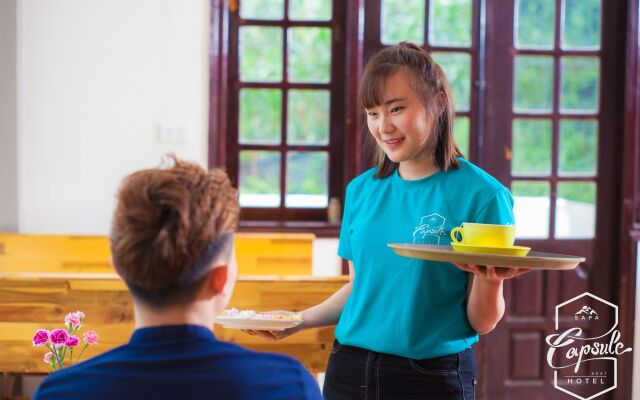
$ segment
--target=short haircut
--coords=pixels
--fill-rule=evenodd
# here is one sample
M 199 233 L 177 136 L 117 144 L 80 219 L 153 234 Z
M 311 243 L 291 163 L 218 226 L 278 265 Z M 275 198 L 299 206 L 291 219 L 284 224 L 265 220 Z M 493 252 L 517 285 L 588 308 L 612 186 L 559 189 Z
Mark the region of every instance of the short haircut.
M 116 209 L 113 218 L 110 239 L 112 255 L 115 266 L 135 298 L 155 309 L 162 309 L 172 305 L 184 305 L 194 300 L 205 280 L 204 276 L 185 281 L 182 277 L 195 275 L 189 269 L 202 263 L 202 256 L 211 258 L 207 265 L 220 260 L 225 261 L 229 260 L 232 237 L 229 233 L 236 229 L 240 209 L 237 198 L 237 190 L 231 187 L 227 174 L 221 170 L 206 171 L 197 164 L 180 160 L 173 156 L 169 156 L 167 166 L 135 172 L 124 179 L 118 193 Z M 211 254 L 212 244 L 217 244 L 215 254 Z
M 358 104 L 364 109 L 380 105 L 385 101 L 382 97 L 386 80 L 393 74 L 403 69 L 407 70 L 412 78 L 410 83 L 412 88 L 421 100 L 426 109 L 433 117 L 440 105 L 436 100 L 440 93 L 444 99 L 444 110 L 438 118 L 434 118 L 433 129 L 429 143 L 432 153 L 432 161 L 437 167 L 445 171 L 451 169 L 459 168 L 460 164 L 456 158 L 463 156 L 455 142 L 453 127 L 455 114 L 454 103 L 450 86 L 442 69 L 433 59 L 427 51 L 412 43 L 404 41 L 396 45 L 386 47 L 377 53 L 367 62 L 358 91 Z M 389 176 L 397 167 L 397 163 L 392 162 L 369 135 L 367 140 L 369 148 L 375 149 L 377 170 L 374 177 L 381 178 Z

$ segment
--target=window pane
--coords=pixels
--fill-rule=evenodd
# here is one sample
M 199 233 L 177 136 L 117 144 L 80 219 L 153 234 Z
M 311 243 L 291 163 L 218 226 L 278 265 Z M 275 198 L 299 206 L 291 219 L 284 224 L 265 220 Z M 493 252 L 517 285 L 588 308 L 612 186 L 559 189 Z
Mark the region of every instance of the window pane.
M 325 152 L 287 152 L 287 193 L 284 204 L 288 207 L 300 207 L 323 208 L 327 207 L 328 201 L 328 154 Z
M 242 0 L 240 3 L 240 17 L 244 19 L 278 20 L 283 19 L 284 13 L 284 0 Z
M 596 49 L 600 48 L 601 25 L 601 0 L 564 0 L 563 4 L 564 10 L 563 16 L 562 47 L 566 49 Z
M 520 181 L 512 181 L 511 191 L 514 197 L 514 213 L 516 225 L 516 238 L 525 239 L 529 238 L 534 239 L 540 239 L 549 237 L 550 186 L 548 182 Z
M 329 143 L 329 112 L 330 102 L 329 91 L 325 90 L 289 90 L 288 96 L 287 144 L 307 144 L 324 145 Z
M 434 52 L 432 55 L 435 60 L 443 69 L 451 86 L 455 106 L 457 110 L 466 111 L 470 109 L 470 101 L 471 91 L 470 87 L 471 77 L 471 56 L 466 53 L 456 53 Z
M 456 142 L 460 150 L 467 159 L 469 156 L 469 151 L 470 131 L 469 129 L 470 125 L 469 121 L 469 117 L 456 117 L 454 124 L 454 134 Z
M 241 207 L 278 207 L 280 203 L 281 188 L 280 187 L 280 153 L 276 151 L 240 151 L 240 163 L 239 182 L 240 192 L 239 199 Z
M 512 127 L 512 175 L 527 175 L 548 176 L 551 171 L 552 131 L 552 125 L 551 120 L 541 119 L 514 119 Z
M 597 156 L 598 126 L 596 120 L 562 120 L 560 124 L 559 157 L 559 175 L 595 175 L 597 171 Z
M 288 30 L 288 80 L 291 82 L 330 82 L 331 53 L 331 28 L 306 27 L 295 27 Z
M 471 19 L 472 13 L 472 0 L 432 0 L 430 12 L 429 41 L 432 45 L 441 46 L 452 46 L 469 47 L 471 44 L 471 35 L 472 23 Z
M 305 0 L 289 0 L 289 12 L 288 16 L 290 20 L 331 20 L 332 8 L 331 0 L 315 0 L 311 1 Z
M 240 89 L 239 126 L 239 142 L 243 144 L 279 144 L 281 141 L 281 114 L 282 92 L 278 89 Z
M 240 81 L 269 82 L 278 82 L 282 80 L 282 64 L 283 54 L 282 50 L 283 36 L 282 28 L 272 27 L 246 26 L 239 27 L 239 45 Z
M 553 78 L 553 58 L 545 56 L 516 56 L 515 59 L 514 73 L 515 77 L 513 105 L 515 111 L 524 112 L 550 112 L 552 108 Z
M 413 42 L 419 45 L 424 44 L 425 20 L 425 0 L 382 0 L 381 9 L 381 42 L 384 44 L 396 44 L 405 40 Z
M 562 112 L 597 112 L 598 108 L 599 74 L 599 62 L 597 57 L 562 57 L 561 62 L 561 82 L 560 107 Z
M 519 48 L 528 48 L 549 49 L 553 48 L 554 44 L 555 18 L 556 4 L 555 0 L 516 0 L 515 31 L 515 45 Z
M 586 239 L 594 237 L 595 229 L 596 203 L 596 184 L 593 182 L 560 182 L 558 185 L 556 207 L 555 236 L 558 238 L 575 238 Z

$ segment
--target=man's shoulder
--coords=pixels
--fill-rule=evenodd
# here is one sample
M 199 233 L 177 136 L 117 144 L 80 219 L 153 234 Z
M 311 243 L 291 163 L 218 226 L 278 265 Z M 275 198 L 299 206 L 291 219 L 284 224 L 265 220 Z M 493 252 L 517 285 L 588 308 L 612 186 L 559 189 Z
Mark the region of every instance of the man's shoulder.
M 75 393 L 80 386 L 91 385 L 91 376 L 95 371 L 100 369 L 100 365 L 122 358 L 121 354 L 125 351 L 126 345 L 108 351 L 79 363 L 54 372 L 45 379 L 40 386 L 35 394 L 34 399 L 47 398 L 59 398 L 59 393 Z
M 287 370 L 295 371 L 300 370 L 304 370 L 304 368 L 300 362 L 290 356 L 271 352 L 260 352 L 251 350 L 237 345 L 231 344 L 236 350 L 235 356 L 230 360 L 235 361 L 240 364 L 245 363 L 251 363 L 251 365 L 264 367 L 267 368 L 259 373 L 263 374 L 267 374 L 281 373 Z
M 291 356 L 268 352 L 258 352 L 237 346 L 241 349 L 232 360 L 228 360 L 230 370 L 235 370 L 233 377 L 240 382 L 252 382 L 246 385 L 247 391 L 262 387 L 259 391 L 266 393 L 268 387 L 279 386 L 285 391 L 281 393 L 290 393 L 301 398 L 316 399 L 321 399 L 318 385 L 315 379 L 307 369 L 298 361 Z M 300 393 L 301 389 L 305 396 Z

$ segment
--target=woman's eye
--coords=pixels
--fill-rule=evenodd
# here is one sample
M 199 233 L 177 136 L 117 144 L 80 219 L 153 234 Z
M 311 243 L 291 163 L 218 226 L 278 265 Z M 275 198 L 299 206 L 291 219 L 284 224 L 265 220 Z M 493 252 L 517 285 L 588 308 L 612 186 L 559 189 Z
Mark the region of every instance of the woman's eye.
M 399 112 L 403 107 L 396 107 L 391 109 L 391 113 Z
M 377 116 L 377 113 L 373 112 L 367 112 L 367 114 L 369 117 L 373 117 Z

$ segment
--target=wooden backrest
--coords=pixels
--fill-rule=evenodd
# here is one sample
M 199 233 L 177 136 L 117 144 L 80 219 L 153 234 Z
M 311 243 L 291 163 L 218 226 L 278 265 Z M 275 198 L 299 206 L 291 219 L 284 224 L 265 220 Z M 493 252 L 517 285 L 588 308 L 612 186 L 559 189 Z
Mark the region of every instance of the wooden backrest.
M 130 296 L 123 282 L 114 274 L 0 274 L 0 346 L 3 350 L 3 355 L 0 359 L 0 372 L 29 373 L 46 373 L 49 367 L 41 360 L 46 350 L 32 347 L 31 338 L 38 328 L 51 329 L 62 328 L 64 316 L 69 312 L 79 310 L 86 314 L 85 324 L 80 333 L 94 329 L 100 336 L 100 345 L 88 348 L 84 355 L 90 357 L 127 342 L 134 328 L 133 309 Z M 241 276 L 238 280 L 230 306 L 259 311 L 282 309 L 299 311 L 322 302 L 347 282 L 348 277 Z M 215 326 L 217 338 L 234 342 L 255 350 L 277 352 L 292 355 L 313 372 L 325 371 L 333 337 L 333 328 L 312 329 L 304 331 L 280 341 L 270 341 L 235 330 Z
M 75 273 L 113 273 L 109 263 L 110 251 L 107 237 L 101 236 L 30 235 L 6 233 L 0 233 L 0 273 L 28 272 Z M 312 271 L 312 246 L 315 236 L 311 234 L 236 233 L 235 237 L 236 255 L 240 274 L 285 274 L 310 275 Z

